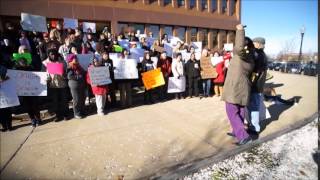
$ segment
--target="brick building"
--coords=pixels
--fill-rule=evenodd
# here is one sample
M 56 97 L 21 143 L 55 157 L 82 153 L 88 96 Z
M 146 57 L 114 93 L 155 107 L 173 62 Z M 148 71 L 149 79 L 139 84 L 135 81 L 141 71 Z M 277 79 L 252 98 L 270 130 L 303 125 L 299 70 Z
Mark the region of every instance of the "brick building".
M 130 29 L 139 30 L 144 33 L 153 32 L 154 36 L 158 37 L 165 33 L 169 35 L 177 36 L 189 43 L 191 41 L 202 41 L 204 45 L 214 49 L 218 48 L 221 49 L 224 43 L 229 43 L 234 42 L 236 24 L 240 23 L 241 0 L 22 0 L 0 0 L 0 30 L 4 28 L 4 24 L 9 21 L 19 23 L 21 12 L 44 16 L 46 16 L 49 23 L 53 21 L 61 21 L 65 17 L 78 19 L 80 23 L 85 21 L 88 22 L 96 22 L 98 31 L 107 25 L 113 34 Z

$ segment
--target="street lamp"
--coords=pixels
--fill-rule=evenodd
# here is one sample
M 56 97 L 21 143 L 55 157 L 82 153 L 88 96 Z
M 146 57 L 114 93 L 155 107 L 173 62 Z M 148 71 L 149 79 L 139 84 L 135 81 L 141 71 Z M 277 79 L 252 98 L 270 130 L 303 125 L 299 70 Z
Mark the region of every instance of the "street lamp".
M 303 37 L 305 32 L 305 28 L 303 25 L 301 29 L 300 28 L 301 37 L 301 41 L 299 55 L 299 59 L 297 59 L 301 61 L 302 53 L 302 49 Z

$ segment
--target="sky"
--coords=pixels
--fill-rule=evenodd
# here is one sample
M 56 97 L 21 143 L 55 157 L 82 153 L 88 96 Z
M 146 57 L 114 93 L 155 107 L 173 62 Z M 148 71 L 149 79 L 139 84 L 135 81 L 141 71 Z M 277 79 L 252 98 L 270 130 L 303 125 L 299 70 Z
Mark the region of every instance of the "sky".
M 266 40 L 265 52 L 270 56 L 276 55 L 286 47 L 290 47 L 288 44 L 291 44 L 291 49 L 292 53 L 299 53 L 301 37 L 300 29 L 304 26 L 305 27 L 305 31 L 302 48 L 302 53 L 318 52 L 318 4 L 317 0 L 242 0 L 241 9 L 241 24 L 247 25 L 246 29 L 246 36 L 251 38 L 258 37 L 264 37 Z

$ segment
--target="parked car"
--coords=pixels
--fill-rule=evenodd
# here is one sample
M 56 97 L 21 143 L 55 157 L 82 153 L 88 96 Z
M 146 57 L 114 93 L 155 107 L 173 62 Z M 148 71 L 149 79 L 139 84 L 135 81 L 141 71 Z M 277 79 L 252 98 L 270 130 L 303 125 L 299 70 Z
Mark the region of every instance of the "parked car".
M 317 76 L 318 72 L 317 71 L 317 64 L 316 64 L 311 61 L 312 62 L 307 63 L 304 67 L 303 72 L 304 75 L 315 76 Z
M 278 62 L 277 62 L 273 64 L 273 70 L 277 71 L 281 71 L 280 70 L 282 66 L 282 63 Z
M 300 62 L 290 61 L 291 62 L 287 62 L 285 67 L 285 71 L 284 72 L 288 73 L 301 74 L 302 70 L 302 66 Z

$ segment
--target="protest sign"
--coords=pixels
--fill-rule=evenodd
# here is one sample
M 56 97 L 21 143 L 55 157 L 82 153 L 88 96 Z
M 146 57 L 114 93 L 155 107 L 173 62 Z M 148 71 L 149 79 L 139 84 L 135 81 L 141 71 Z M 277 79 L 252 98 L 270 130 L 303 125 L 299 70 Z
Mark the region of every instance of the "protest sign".
M 61 63 L 48 63 L 47 66 L 47 72 L 50 74 L 54 74 L 63 75 L 63 64 Z
M 231 43 L 227 43 L 225 44 L 224 45 L 224 50 L 227 51 L 233 51 L 233 44 Z
M 113 45 L 114 51 L 118 53 L 121 53 L 123 50 L 123 48 L 119 45 Z
M 26 13 L 21 13 L 21 26 L 23 30 L 29 31 L 44 32 L 48 32 L 47 27 L 46 21 L 46 17 L 37 15 L 33 15 Z
M 142 80 L 146 89 L 147 90 L 164 85 L 165 83 L 163 75 L 160 69 L 161 68 L 156 68 L 158 69 L 148 71 L 144 73 L 142 73 Z
M 20 105 L 20 103 L 17 94 L 15 84 L 16 83 L 12 80 L 14 79 L 9 79 L 5 81 L 0 83 L 0 108 L 3 108 L 12 107 Z
M 186 61 L 190 60 L 191 53 L 189 53 L 186 51 L 181 51 L 182 57 L 182 59 Z
M 119 42 L 118 40 L 118 44 L 123 48 L 128 49 L 130 48 L 129 43 L 129 41 L 127 40 L 121 40 Z
M 171 36 L 169 36 L 169 40 L 171 45 L 174 46 L 176 46 L 178 42 L 184 43 L 183 42 L 179 37 Z
M 140 62 L 140 57 L 144 57 L 144 51 L 146 50 L 139 48 L 131 48 L 130 51 L 130 58 L 133 59 L 134 59 L 138 62 Z
M 150 48 L 153 44 L 156 39 L 157 38 L 147 37 L 146 40 L 148 47 Z
M 115 68 L 114 71 L 114 78 L 117 79 L 138 79 L 138 75 L 137 62 L 135 59 L 121 59 L 117 58 L 119 59 L 113 59 L 113 64 Z
M 168 43 L 164 43 L 164 50 L 165 50 L 168 57 L 172 57 L 173 53 L 173 46 L 172 45 Z
M 94 56 L 94 54 L 77 54 L 77 58 L 81 67 L 86 71 L 88 68 L 88 67 L 92 61 Z
M 45 72 L 32 72 L 28 71 L 12 70 L 8 70 L 7 74 L 15 83 L 17 94 L 19 96 L 47 96 L 47 73 Z
M 82 24 L 83 28 L 83 32 L 90 32 L 91 29 L 91 33 L 96 33 L 96 23 L 84 22 Z
M 202 42 L 191 42 L 191 46 L 195 48 L 195 52 L 200 52 L 201 54 L 202 48 Z
M 102 85 L 106 85 L 112 83 L 112 82 L 110 78 L 110 73 L 108 67 L 104 66 L 100 66 L 102 67 L 90 67 L 88 70 L 91 82 L 91 85 L 95 86 Z
M 213 66 L 215 66 L 220 63 L 223 62 L 223 57 L 221 56 L 217 56 L 219 57 L 211 57 L 211 62 Z
M 158 57 L 151 57 L 151 61 L 153 62 L 154 67 L 157 67 L 158 59 Z
M 120 57 L 120 53 L 109 53 L 109 57 L 111 60 L 118 59 Z
M 76 29 L 78 26 L 78 20 L 76 19 L 68 18 L 64 18 L 63 28 L 66 29 L 70 28 L 71 29 Z
M 177 77 L 169 77 L 168 84 L 168 88 L 167 92 L 170 93 L 177 93 L 184 92 L 186 88 L 186 78 L 183 76 L 178 79 Z
M 13 60 L 16 61 L 17 61 L 22 58 L 26 60 L 28 65 L 30 65 L 32 62 L 32 57 L 30 53 L 13 53 Z
M 200 64 L 201 69 L 200 73 L 201 75 L 201 79 L 205 79 L 216 78 L 218 74 L 217 74 L 216 70 L 213 66 L 211 62 L 211 61 L 210 57 L 201 57 Z
M 200 60 L 201 58 L 201 52 L 195 52 L 195 56 L 196 60 Z

